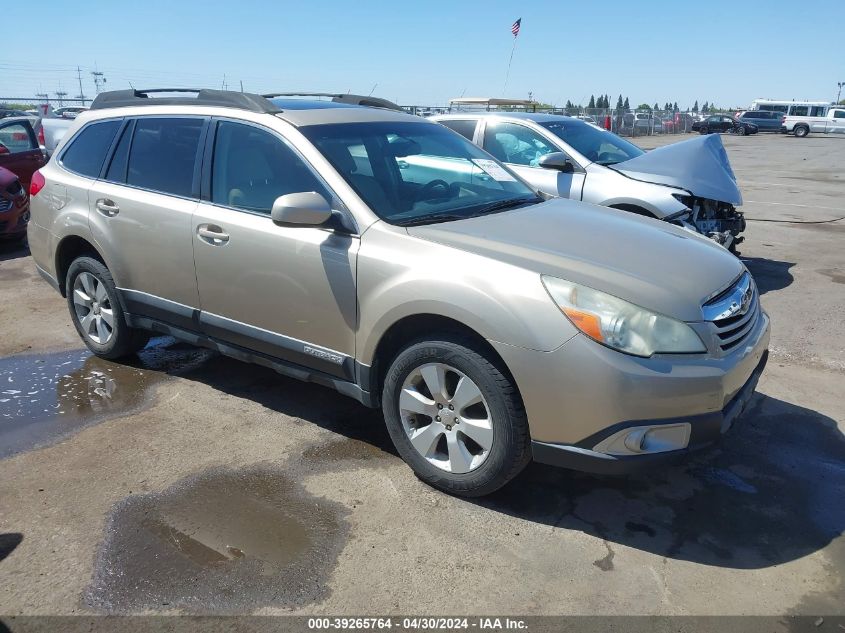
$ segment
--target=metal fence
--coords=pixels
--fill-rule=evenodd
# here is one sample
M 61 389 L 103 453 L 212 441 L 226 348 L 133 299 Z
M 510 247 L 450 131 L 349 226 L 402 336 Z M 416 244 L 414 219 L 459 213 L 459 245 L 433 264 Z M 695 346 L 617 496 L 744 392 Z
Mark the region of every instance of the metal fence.
M 718 112 L 711 110 L 706 113 L 680 110 L 652 110 L 567 108 L 547 107 L 527 108 L 501 107 L 484 108 L 483 111 L 514 112 L 532 112 L 556 114 L 577 117 L 623 136 L 633 137 L 666 134 L 685 134 L 693 131 L 693 123 L 707 116 L 718 114 L 734 115 L 734 112 Z M 426 106 L 414 105 L 402 107 L 410 113 L 426 117 L 437 114 L 467 112 L 478 112 L 480 108 L 462 107 Z
M 712 111 L 704 113 L 690 111 L 658 110 L 632 110 L 591 108 L 568 108 L 549 107 L 532 109 L 505 107 L 499 107 L 492 110 L 501 112 L 518 111 L 532 111 L 565 115 L 577 117 L 623 136 L 633 137 L 666 134 L 683 134 L 693 132 L 692 124 L 705 116 L 721 113 Z M 42 99 L 26 97 L 0 97 L 0 110 L 7 104 L 29 105 L 34 108 L 43 103 L 48 103 L 54 108 L 79 105 L 90 105 L 91 99 L 84 100 L 63 98 Z M 437 114 L 478 111 L 478 108 L 437 106 L 408 105 L 402 107 L 409 113 L 425 117 Z M 732 111 L 723 114 L 734 114 Z

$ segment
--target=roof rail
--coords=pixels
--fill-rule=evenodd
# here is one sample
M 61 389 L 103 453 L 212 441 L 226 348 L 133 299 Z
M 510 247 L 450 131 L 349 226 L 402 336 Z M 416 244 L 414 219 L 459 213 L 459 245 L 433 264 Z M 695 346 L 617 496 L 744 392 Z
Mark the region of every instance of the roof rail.
M 248 93 L 208 89 L 163 88 L 158 89 L 138 90 L 132 89 L 104 92 L 97 95 L 89 108 L 92 110 L 121 107 L 163 105 L 196 105 L 229 107 L 264 113 L 276 113 L 282 111 L 267 99 L 259 95 Z M 181 96 L 154 96 L 150 96 L 161 93 L 177 93 Z M 189 93 L 196 96 L 190 97 L 181 95 L 181 93 Z
M 405 112 L 403 108 L 395 103 L 383 98 L 345 93 L 296 92 L 286 92 L 282 93 L 274 93 L 262 95 L 266 98 L 270 99 L 278 97 L 331 97 L 333 102 L 348 104 L 382 108 Z

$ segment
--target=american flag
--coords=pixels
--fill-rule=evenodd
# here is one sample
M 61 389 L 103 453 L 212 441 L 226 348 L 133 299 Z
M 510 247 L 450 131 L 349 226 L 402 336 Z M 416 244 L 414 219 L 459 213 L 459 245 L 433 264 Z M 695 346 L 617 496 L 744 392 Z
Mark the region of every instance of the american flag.
M 511 31 L 514 37 L 516 38 L 519 32 L 521 24 L 521 18 L 518 18 L 513 24 L 511 28 Z

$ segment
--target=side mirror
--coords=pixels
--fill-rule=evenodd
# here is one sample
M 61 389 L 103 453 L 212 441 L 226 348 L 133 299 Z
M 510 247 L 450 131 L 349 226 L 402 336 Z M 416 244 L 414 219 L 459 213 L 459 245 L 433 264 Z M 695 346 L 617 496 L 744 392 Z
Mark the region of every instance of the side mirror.
M 330 204 L 323 196 L 316 192 L 302 192 L 287 194 L 276 198 L 271 209 L 271 218 L 274 223 L 282 225 L 315 226 L 320 226 L 327 222 L 332 215 L 332 210 Z
M 553 169 L 565 172 L 570 172 L 574 171 L 574 164 L 566 154 L 562 152 L 552 152 L 541 157 L 538 162 L 539 166 L 549 169 Z

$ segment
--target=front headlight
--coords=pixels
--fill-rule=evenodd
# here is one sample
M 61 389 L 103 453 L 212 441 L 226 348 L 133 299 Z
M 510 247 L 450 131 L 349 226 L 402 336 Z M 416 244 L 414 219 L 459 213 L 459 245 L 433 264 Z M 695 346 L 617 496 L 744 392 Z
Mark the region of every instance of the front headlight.
M 707 350 L 695 331 L 685 323 L 650 311 L 608 294 L 554 277 L 542 276 L 543 283 L 552 298 L 577 329 L 600 343 L 623 352 L 647 358 L 655 353 L 701 353 Z

